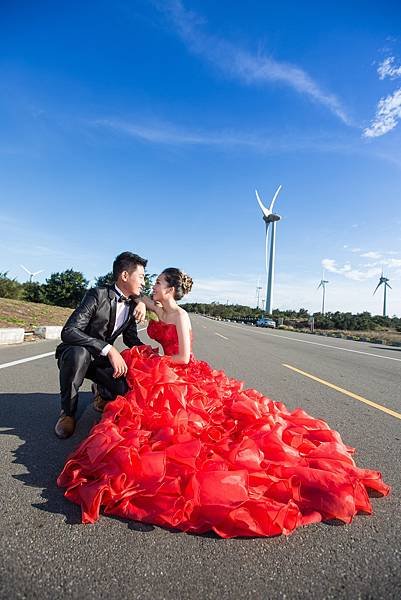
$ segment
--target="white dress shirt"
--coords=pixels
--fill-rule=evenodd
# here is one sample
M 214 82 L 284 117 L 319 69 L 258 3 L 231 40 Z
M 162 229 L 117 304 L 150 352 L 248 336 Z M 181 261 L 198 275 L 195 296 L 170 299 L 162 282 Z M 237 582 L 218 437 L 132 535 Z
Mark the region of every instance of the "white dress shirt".
M 120 328 L 127 319 L 129 311 L 129 306 L 123 302 L 118 302 L 117 299 L 116 314 L 116 318 L 112 334 Z M 107 355 L 112 347 L 112 344 L 107 344 L 101 352 L 102 357 Z M 119 295 L 124 295 L 122 291 L 115 284 L 114 286 Z

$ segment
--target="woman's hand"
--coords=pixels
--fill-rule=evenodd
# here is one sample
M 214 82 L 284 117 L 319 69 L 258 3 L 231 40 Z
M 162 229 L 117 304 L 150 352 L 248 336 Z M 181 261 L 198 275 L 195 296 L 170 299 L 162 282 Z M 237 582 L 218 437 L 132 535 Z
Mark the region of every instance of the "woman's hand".
M 155 313 L 160 319 L 163 311 L 161 304 L 157 302 L 157 303 L 153 301 L 150 297 L 147 296 L 142 294 L 140 298 L 136 300 L 137 304 L 144 303 L 145 307 L 150 311 L 156 312 Z

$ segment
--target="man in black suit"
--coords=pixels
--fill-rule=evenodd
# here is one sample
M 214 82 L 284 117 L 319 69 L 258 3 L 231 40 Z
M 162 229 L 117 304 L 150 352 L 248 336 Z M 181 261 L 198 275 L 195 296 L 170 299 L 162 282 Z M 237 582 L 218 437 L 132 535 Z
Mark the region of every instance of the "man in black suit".
M 97 392 L 94 405 L 96 409 L 102 411 L 106 402 L 114 399 L 117 395 L 126 393 L 128 388 L 125 378 L 127 366 L 121 355 L 113 345 L 117 337 L 122 333 L 124 343 L 129 347 L 143 344 L 138 337 L 136 320 L 141 321 L 145 315 L 145 307 L 143 303 L 135 304 L 134 299 L 139 297 L 144 281 L 144 270 L 148 261 L 130 252 L 122 252 L 113 262 L 113 274 L 115 285 L 92 288 L 86 293 L 82 301 L 69 318 L 63 328 L 61 335 L 62 342 L 55 351 L 60 374 L 61 413 L 55 427 L 55 433 L 60 438 L 68 438 L 73 434 L 75 427 L 75 416 L 78 398 L 78 391 L 86 377 L 94 382 L 93 390 Z

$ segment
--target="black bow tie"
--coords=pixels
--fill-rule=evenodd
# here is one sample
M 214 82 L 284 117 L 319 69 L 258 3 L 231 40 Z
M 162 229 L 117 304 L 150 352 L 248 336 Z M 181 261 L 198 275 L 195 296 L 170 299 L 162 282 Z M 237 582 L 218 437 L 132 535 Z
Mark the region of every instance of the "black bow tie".
M 121 294 L 115 290 L 114 290 L 117 296 L 118 296 L 118 300 L 116 300 L 120 303 L 123 302 L 127 305 L 129 306 L 132 302 L 132 299 L 125 296 L 126 295 Z

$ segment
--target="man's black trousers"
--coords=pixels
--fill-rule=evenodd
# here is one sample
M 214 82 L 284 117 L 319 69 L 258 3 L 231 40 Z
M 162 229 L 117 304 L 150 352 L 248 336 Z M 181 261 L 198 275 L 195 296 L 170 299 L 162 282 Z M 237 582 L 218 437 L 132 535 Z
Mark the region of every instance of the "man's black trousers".
M 85 378 L 91 380 L 98 385 L 100 394 L 104 400 L 112 400 L 118 395 L 124 395 L 128 390 L 128 386 L 124 376 L 117 379 L 113 378 L 113 369 L 107 357 L 101 356 L 94 358 L 87 349 L 81 346 L 68 345 L 64 347 L 58 361 L 58 365 L 60 372 L 60 384 L 61 406 L 66 415 L 73 416 L 77 410 L 78 392 Z

